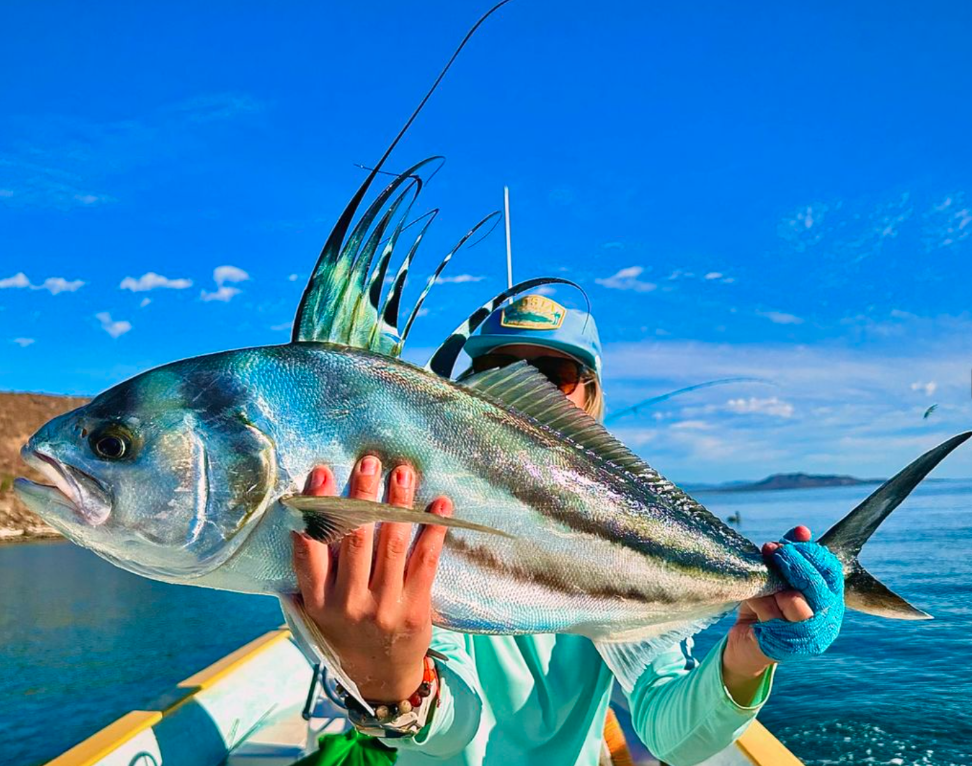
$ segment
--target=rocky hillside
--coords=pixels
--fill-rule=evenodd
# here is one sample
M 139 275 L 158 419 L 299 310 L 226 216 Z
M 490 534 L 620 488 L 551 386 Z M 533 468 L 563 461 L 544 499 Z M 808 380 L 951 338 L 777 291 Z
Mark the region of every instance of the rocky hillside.
M 33 394 L 0 393 L 0 541 L 23 540 L 57 534 L 18 501 L 12 489 L 13 479 L 20 476 L 36 479 L 42 478 L 34 471 L 27 468 L 20 458 L 19 451 L 31 434 L 47 421 L 55 416 L 84 404 L 87 400 L 79 398 Z

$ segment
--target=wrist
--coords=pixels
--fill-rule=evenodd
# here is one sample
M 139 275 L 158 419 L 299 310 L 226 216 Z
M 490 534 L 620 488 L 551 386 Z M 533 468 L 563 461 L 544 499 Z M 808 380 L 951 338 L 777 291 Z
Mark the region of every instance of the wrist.
M 385 670 L 373 667 L 372 671 L 360 674 L 368 676 L 368 682 L 358 682 L 359 691 L 365 699 L 382 703 L 394 703 L 410 696 L 419 686 L 423 682 L 424 664 L 424 656 L 415 661 L 402 663 Z
M 394 703 L 387 703 L 369 699 L 366 704 L 372 708 L 370 712 L 338 686 L 338 694 L 343 697 L 349 720 L 358 731 L 369 736 L 395 739 L 414 736 L 431 723 L 433 713 L 439 698 L 439 681 L 435 663 L 431 656 L 425 656 L 422 662 L 422 676 L 418 686 L 410 695 Z
M 750 629 L 748 636 L 740 637 L 735 629 L 730 632 L 722 653 L 721 666 L 723 684 L 737 703 L 744 706 L 749 705 L 765 673 L 775 663 L 761 652 Z

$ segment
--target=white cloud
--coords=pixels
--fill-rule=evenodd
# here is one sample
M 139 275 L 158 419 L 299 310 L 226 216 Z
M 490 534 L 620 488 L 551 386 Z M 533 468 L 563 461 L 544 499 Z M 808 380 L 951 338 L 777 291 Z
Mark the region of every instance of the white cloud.
M 203 290 L 201 294 L 201 299 L 206 302 L 215 301 L 228 302 L 235 296 L 241 292 L 238 288 L 227 286 L 219 286 L 216 291 L 210 292 Z
M 122 320 L 113 320 L 109 312 L 101 312 L 95 315 L 104 330 L 113 338 L 117 338 L 133 329 L 129 321 Z
M 926 226 L 926 238 L 931 249 L 950 247 L 968 238 L 972 233 L 972 207 L 965 205 L 965 195 L 960 193 L 946 197 L 941 203 L 933 205 L 932 210 L 924 216 L 928 222 Z
M 919 382 L 915 382 L 910 385 L 910 389 L 913 391 L 922 391 L 927 396 L 932 396 L 938 388 L 936 381 L 930 381 L 925 383 Z
M 703 431 L 712 429 L 713 425 L 705 421 L 695 419 L 697 420 L 683 420 L 676 423 L 672 424 L 671 428 L 675 430 L 682 430 Z
M 144 308 L 148 306 L 151 302 L 151 299 L 147 297 L 144 297 L 139 304 L 139 308 Z
M 185 289 L 191 287 L 193 283 L 190 279 L 184 278 L 179 278 L 171 279 L 153 272 L 149 272 L 136 279 L 130 276 L 124 278 L 119 285 L 120 289 L 136 292 L 148 291 L 159 288 L 178 289 Z
M 704 275 L 704 279 L 709 280 L 713 280 L 722 279 L 724 275 L 719 272 L 710 272 Z
M 726 407 L 729 411 L 739 414 L 763 414 L 783 418 L 791 418 L 794 411 L 794 406 L 775 397 L 761 398 L 751 397 L 747 399 L 743 398 L 731 399 L 727 402 Z
M 757 315 L 768 319 L 772 322 L 778 324 L 802 324 L 805 320 L 795 315 L 783 312 L 773 311 L 755 311 Z
M 662 340 L 604 346 L 605 391 L 609 407 L 616 411 L 653 395 L 709 380 L 743 376 L 771 381 L 779 388 L 776 402 L 754 383 L 738 383 L 731 393 L 734 410 L 761 410 L 762 417 L 743 417 L 729 409 L 722 387 L 693 392 L 676 400 L 681 407 L 662 420 L 651 420 L 655 407 L 611 423 L 611 428 L 625 443 L 645 444 L 644 431 L 653 432 L 648 461 L 672 480 L 707 482 L 737 479 L 755 479 L 777 472 L 845 473 L 864 477 L 888 477 L 943 439 L 966 429 L 972 420 L 972 403 L 968 398 L 968 361 L 972 356 L 972 319 L 927 317 L 910 334 L 911 342 L 812 345 L 690 342 Z M 935 474 L 944 477 L 972 476 L 972 449 L 957 450 Z M 923 419 L 925 387 L 930 380 L 937 384 L 934 396 L 944 404 L 936 412 L 937 422 Z M 690 421 L 690 427 L 672 428 L 676 422 Z M 709 431 L 697 427 L 700 421 L 713 425 Z M 911 391 L 920 369 L 919 390 Z
M 32 286 L 32 289 L 39 290 L 48 290 L 52 295 L 56 295 L 62 292 L 74 292 L 81 288 L 85 283 L 83 280 L 67 280 L 61 277 L 48 277 L 40 286 Z
M 225 283 L 237 283 L 249 280 L 250 276 L 245 270 L 231 265 L 222 265 L 213 270 L 213 278 L 217 286 L 217 290 L 212 292 L 204 290 L 201 293 L 201 299 L 206 302 L 213 301 L 227 302 L 240 293 L 240 289 L 226 285 Z
M 288 280 L 289 281 L 294 282 L 292 281 L 297 281 L 299 277 L 299 275 L 295 273 L 289 275 Z
M 0 289 L 11 288 L 23 288 L 30 287 L 30 283 L 24 272 L 19 272 L 11 277 L 0 279 Z
M 225 282 L 236 283 L 249 280 L 250 276 L 247 272 L 240 268 L 229 265 L 224 265 L 214 269 L 213 276 L 214 280 L 218 286 L 222 286 Z
M 458 284 L 484 281 L 485 276 L 466 274 L 460 274 L 453 276 L 439 276 L 436 281 L 436 283 L 446 284 L 451 283 Z
M 803 206 L 781 222 L 778 228 L 778 232 L 781 237 L 791 243 L 797 251 L 803 251 L 820 242 L 824 235 L 822 223 L 825 219 L 830 207 L 822 203 Z
M 113 199 L 106 195 L 97 195 L 88 193 L 74 194 L 74 200 L 83 206 L 91 206 L 100 203 L 110 201 Z
M 35 339 L 31 338 L 21 338 L 12 338 L 12 342 L 18 345 L 23 348 L 31 345 L 35 343 Z
M 668 280 L 673 281 L 684 278 L 692 278 L 696 275 L 692 272 L 684 271 L 680 269 L 674 269 L 667 278 Z
M 287 322 L 271 326 L 270 329 L 273 331 L 290 331 L 292 328 L 292 322 Z
M 0 289 L 7 288 L 29 288 L 33 290 L 48 290 L 53 296 L 62 292 L 73 292 L 81 288 L 86 283 L 81 280 L 68 280 L 61 277 L 48 277 L 41 285 L 33 285 L 22 271 L 11 277 L 0 279 Z
M 551 285 L 541 285 L 540 287 L 536 288 L 533 292 L 540 295 L 549 296 L 556 294 L 556 289 Z
M 657 285 L 653 283 L 640 280 L 637 278 L 644 272 L 644 268 L 640 266 L 632 266 L 621 269 L 612 276 L 605 278 L 596 278 L 595 282 L 600 285 L 609 289 L 632 290 L 639 292 L 648 292 L 656 289 Z

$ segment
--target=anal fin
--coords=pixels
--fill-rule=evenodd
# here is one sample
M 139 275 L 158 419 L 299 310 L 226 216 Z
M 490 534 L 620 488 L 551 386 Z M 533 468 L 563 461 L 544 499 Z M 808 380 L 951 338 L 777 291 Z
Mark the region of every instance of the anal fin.
M 630 641 L 594 640 L 595 646 L 625 692 L 631 692 L 643 673 L 660 654 L 718 621 L 726 612 L 722 612 L 715 615 L 683 622 L 673 622 L 656 625 L 651 633 Z
M 322 663 L 343 688 L 358 701 L 369 714 L 374 714 L 374 710 L 362 697 L 354 681 L 344 672 L 339 658 L 315 624 L 306 613 L 299 596 L 293 595 L 282 595 L 280 600 L 283 613 L 297 645 L 311 664 Z

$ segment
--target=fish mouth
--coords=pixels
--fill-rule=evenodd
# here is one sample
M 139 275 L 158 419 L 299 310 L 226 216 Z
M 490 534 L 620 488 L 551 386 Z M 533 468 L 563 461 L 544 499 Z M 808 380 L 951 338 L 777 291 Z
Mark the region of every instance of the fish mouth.
M 39 500 L 45 505 L 52 505 L 71 511 L 89 526 L 98 526 L 108 520 L 111 508 L 111 496 L 104 484 L 89 474 L 75 467 L 63 464 L 55 458 L 39 450 L 25 448 L 22 452 L 22 457 L 27 464 L 42 473 L 52 484 L 45 484 L 19 478 L 14 482 L 18 492 L 32 499 Z

